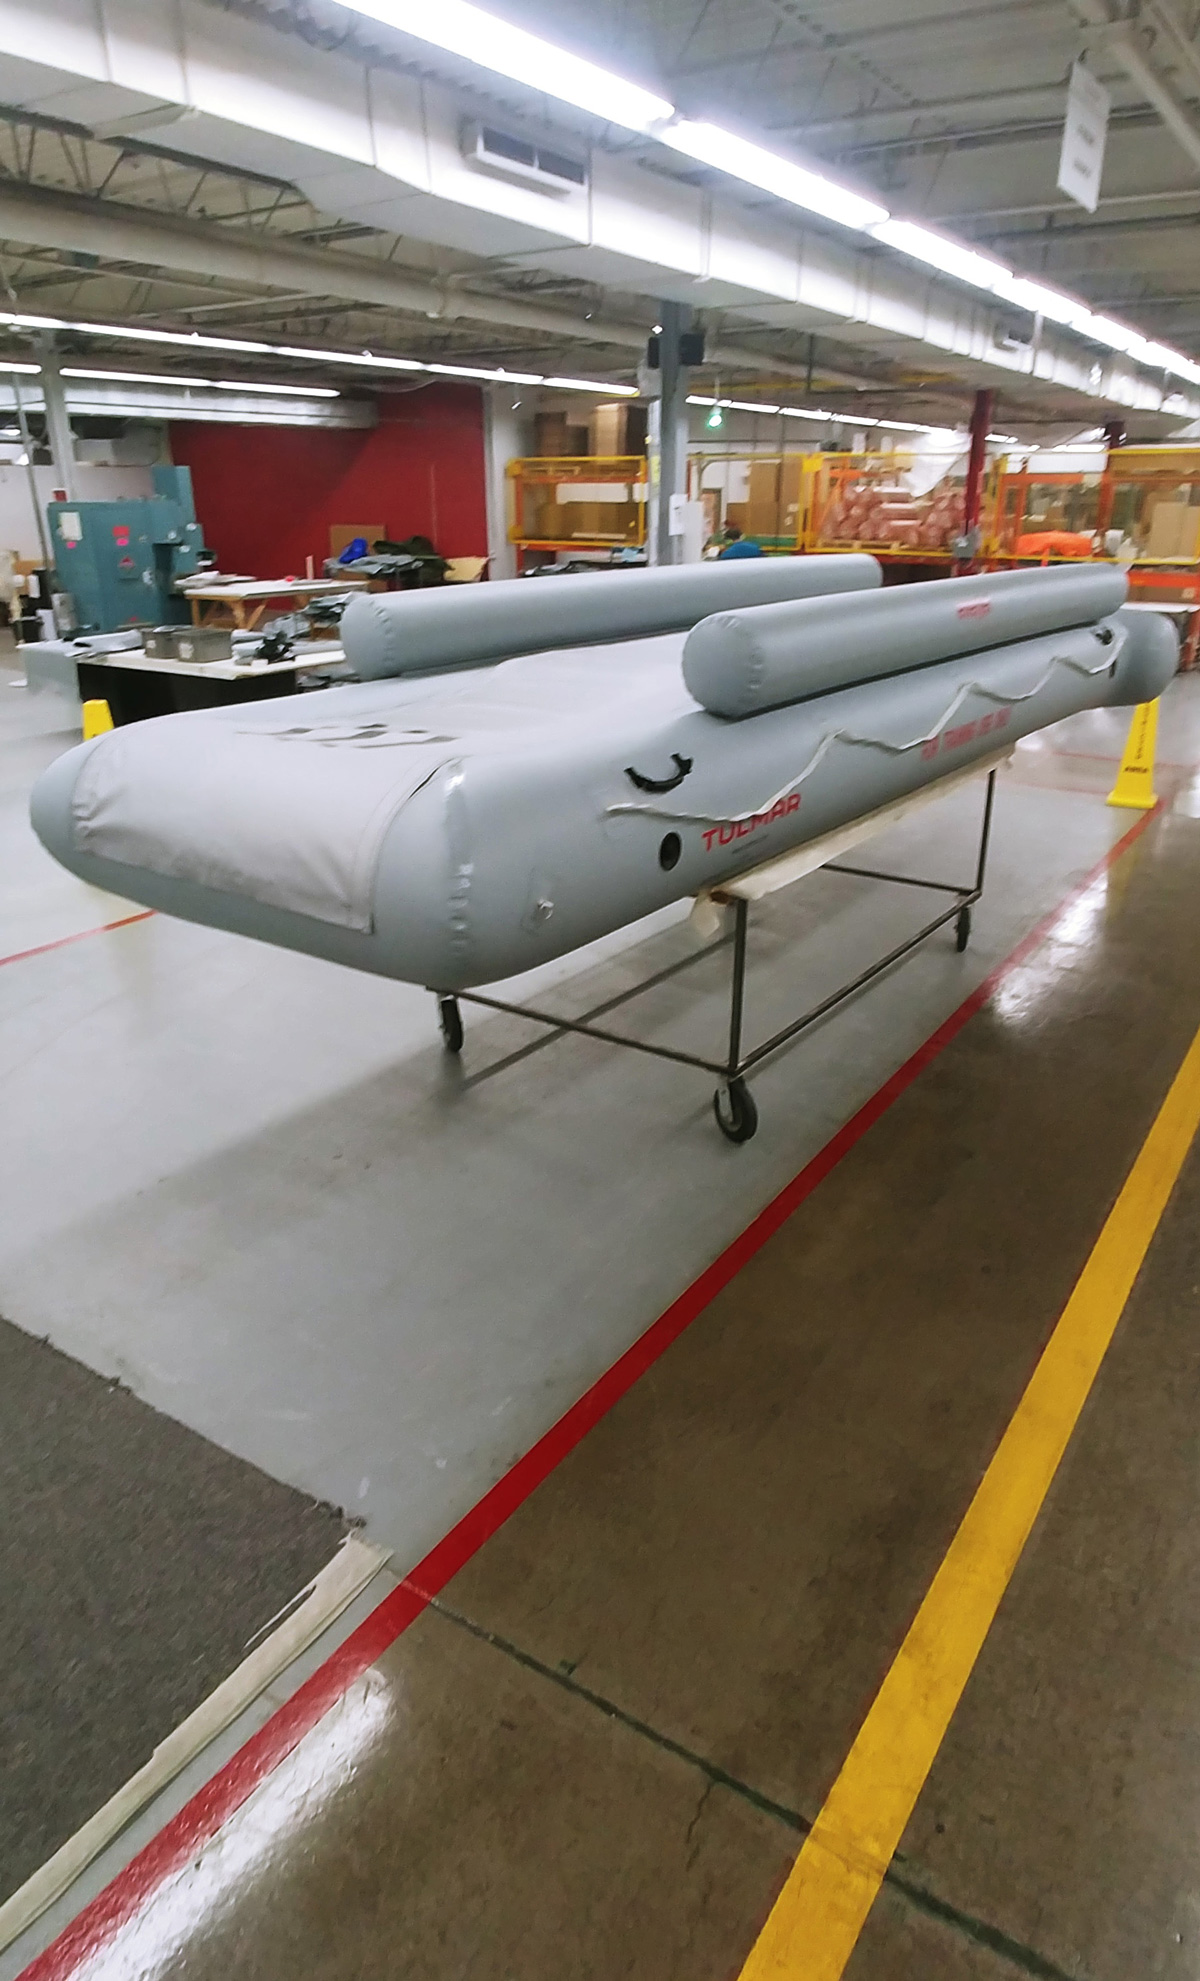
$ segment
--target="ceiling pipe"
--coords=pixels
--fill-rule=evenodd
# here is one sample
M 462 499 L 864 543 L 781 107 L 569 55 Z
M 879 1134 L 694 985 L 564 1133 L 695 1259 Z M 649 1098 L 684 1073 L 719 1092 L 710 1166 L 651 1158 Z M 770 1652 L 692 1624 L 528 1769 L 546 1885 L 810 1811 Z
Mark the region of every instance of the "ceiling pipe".
M 69 253 L 98 254 L 106 263 L 125 261 L 306 296 L 330 297 L 412 313 L 440 322 L 479 322 L 615 347 L 643 356 L 650 326 L 595 317 L 587 318 L 505 296 L 483 295 L 454 283 L 438 284 L 364 259 L 294 246 L 260 237 L 251 242 L 213 223 L 178 218 L 44 188 L 0 187 L 0 238 Z M 804 381 L 807 367 L 721 339 L 710 346 L 711 362 Z M 876 381 L 818 366 L 818 376 L 832 382 L 865 387 Z

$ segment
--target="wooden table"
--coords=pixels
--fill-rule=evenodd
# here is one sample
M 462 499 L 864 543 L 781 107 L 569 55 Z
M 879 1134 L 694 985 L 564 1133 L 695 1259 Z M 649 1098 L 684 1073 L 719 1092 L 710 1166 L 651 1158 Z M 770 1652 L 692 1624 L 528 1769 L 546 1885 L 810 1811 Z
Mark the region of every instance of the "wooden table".
M 365 579 L 312 579 L 250 580 L 208 585 L 182 585 L 180 589 L 190 602 L 194 625 L 226 623 L 204 608 L 222 604 L 229 608 L 234 626 L 241 630 L 255 630 L 271 601 L 283 601 L 302 608 L 313 599 L 367 588 Z

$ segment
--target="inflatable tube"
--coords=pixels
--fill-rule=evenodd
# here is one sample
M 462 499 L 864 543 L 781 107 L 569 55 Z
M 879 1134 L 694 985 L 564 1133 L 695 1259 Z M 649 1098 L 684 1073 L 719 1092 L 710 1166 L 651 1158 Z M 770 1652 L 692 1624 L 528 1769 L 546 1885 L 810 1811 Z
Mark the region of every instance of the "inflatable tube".
M 1117 610 L 1126 601 L 1127 577 L 1123 570 L 1104 566 L 1081 569 L 1049 568 L 961 578 L 887 589 L 868 599 L 815 598 L 722 611 L 697 623 L 686 641 L 683 660 L 684 681 L 701 706 L 726 718 L 739 718 L 858 682 L 882 677 L 1045 632 L 1089 624 Z
M 1132 613 L 864 683 L 733 724 L 699 709 L 682 687 L 678 634 L 614 650 L 602 669 L 588 651 L 525 657 L 488 672 L 425 683 L 381 683 L 134 724 L 70 750 L 41 776 L 33 796 L 33 823 L 48 851 L 87 882 L 157 909 L 383 975 L 452 991 L 528 969 L 873 811 L 1078 710 L 1155 699 L 1176 668 L 1176 639 L 1161 618 Z
M 717 610 L 880 586 L 882 569 L 872 556 L 853 553 L 805 557 L 764 557 L 630 571 L 578 575 L 386 594 L 360 593 L 349 602 L 340 624 L 346 656 L 361 677 L 368 679 L 462 667 L 558 647 L 687 629 Z

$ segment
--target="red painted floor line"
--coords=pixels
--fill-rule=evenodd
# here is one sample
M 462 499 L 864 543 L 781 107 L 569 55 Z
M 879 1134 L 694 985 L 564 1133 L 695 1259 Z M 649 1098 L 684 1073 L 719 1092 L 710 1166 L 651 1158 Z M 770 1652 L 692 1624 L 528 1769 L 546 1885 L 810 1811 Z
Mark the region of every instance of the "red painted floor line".
M 1121 756 L 1110 756 L 1105 754 L 1049 748 L 1044 751 L 1028 752 L 1028 758 L 1044 755 L 1060 759 L 1102 763 L 1115 767 L 1120 766 Z M 1194 772 L 1200 769 L 1200 762 L 1183 764 L 1156 758 L 1155 769 Z
M 1084 892 L 1123 855 L 1163 808 L 1161 803 L 1139 817 L 1098 863 L 981 983 L 754 1220 L 618 1360 L 469 1511 L 311 1677 L 24 1971 L 17 1981 L 64 1981 L 104 1946 L 168 1878 L 195 1856 L 259 1785 L 549 1475 L 732 1280 L 990 998 L 993 990 L 1039 946 Z
M 77 942 L 94 935 L 119 929 L 149 918 L 157 911 L 146 909 L 98 926 L 67 935 L 37 946 L 0 957 L 0 966 L 29 959 Z

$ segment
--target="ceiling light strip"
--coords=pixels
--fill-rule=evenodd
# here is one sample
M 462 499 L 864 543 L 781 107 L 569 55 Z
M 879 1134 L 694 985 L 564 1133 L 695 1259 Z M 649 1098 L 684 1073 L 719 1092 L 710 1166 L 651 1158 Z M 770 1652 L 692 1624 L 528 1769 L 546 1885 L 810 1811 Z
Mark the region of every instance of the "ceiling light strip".
M 728 399 L 689 394 L 687 401 L 689 405 L 721 408 L 771 416 L 780 416 L 860 428 L 877 428 L 907 432 L 918 432 L 957 440 L 966 430 L 923 423 L 872 417 L 855 411 L 843 412 Z
M 320 347 L 280 345 L 192 332 L 174 332 L 4 311 L 0 313 L 0 327 L 62 331 L 139 343 L 169 344 L 182 349 L 207 350 L 278 357 L 385 372 L 400 371 L 514 385 L 537 385 L 614 396 L 637 396 L 637 387 L 607 382 L 513 371 L 501 367 L 489 368 L 420 361 L 365 350 L 357 352 Z M 333 388 L 201 380 L 216 389 L 292 393 L 302 396 L 339 396 Z M 133 378 L 133 374 L 91 372 L 62 366 L 63 376 Z M 38 372 L 39 365 L 0 360 L 0 370 Z M 144 382 L 182 383 L 198 381 L 172 380 L 166 376 Z
M 896 216 L 874 200 L 720 126 L 682 116 L 668 100 L 464 0 L 442 0 L 433 8 L 424 0 L 348 0 L 353 12 L 594 116 L 649 137 L 699 163 L 878 242 L 972 288 L 1061 325 L 1143 365 L 1200 385 L 1200 363 L 1110 318 L 1093 313 L 1082 302 L 1023 277 L 994 258 L 948 236 Z

